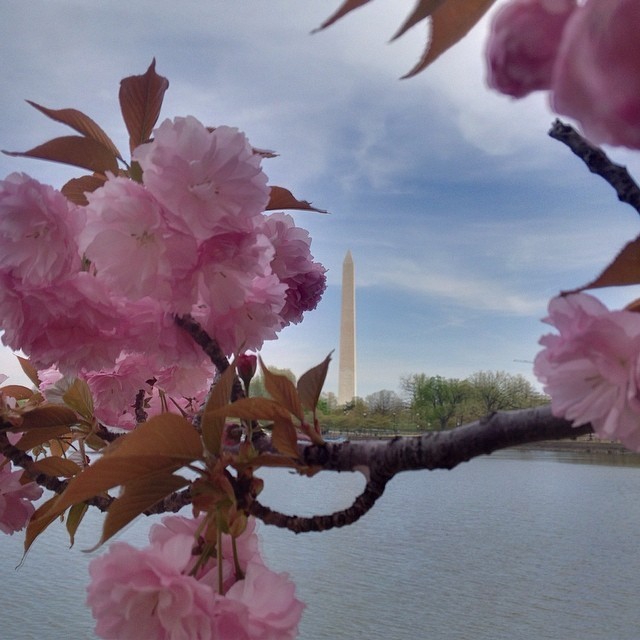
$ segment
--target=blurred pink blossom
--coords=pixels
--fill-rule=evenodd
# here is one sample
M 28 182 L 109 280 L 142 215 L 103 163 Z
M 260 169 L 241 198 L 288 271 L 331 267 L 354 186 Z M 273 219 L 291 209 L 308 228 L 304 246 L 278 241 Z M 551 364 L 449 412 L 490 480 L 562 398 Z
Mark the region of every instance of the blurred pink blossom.
M 262 172 L 260 155 L 254 153 L 244 134 L 234 128 L 222 126 L 210 131 L 194 117 L 188 116 L 164 121 L 154 132 L 154 140 L 137 148 L 132 156 L 142 167 L 144 184 L 169 212 L 169 225 L 203 240 L 217 233 L 236 230 L 249 231 L 253 226 L 254 220 L 266 207 L 269 197 L 266 175 Z
M 276 574 L 265 567 L 260 557 L 254 521 L 250 520 L 246 531 L 237 538 L 238 561 L 246 576 L 238 580 L 235 574 L 231 538 L 224 534 L 222 543 L 224 595 L 218 593 L 217 570 L 214 557 L 191 576 L 203 542 L 198 536 L 204 517 L 192 518 L 169 516 L 151 528 L 150 546 L 141 550 L 124 543 L 114 543 L 106 554 L 92 561 L 89 568 L 91 576 L 87 601 L 97 622 L 96 633 L 103 638 L 123 640 L 138 639 L 142 628 L 148 638 L 179 640 L 284 640 L 295 637 L 303 606 L 295 597 L 295 587 L 285 574 Z
M 620 145 L 640 149 L 640 23 L 640 3 L 636 0 L 587 0 L 573 15 L 567 24 L 554 71 L 554 80 L 552 86 L 551 103 L 554 110 L 577 120 L 588 138 L 598 144 Z
M 617 145 L 640 149 L 640 40 L 637 36 L 640 26 L 640 4 L 635 0 L 588 0 L 579 4 L 574 0 L 512 0 L 495 14 L 487 46 L 488 84 L 502 93 L 520 98 L 535 90 L 548 90 L 552 110 L 578 121 L 585 135 L 594 143 Z
M 490 87 L 500 92 L 520 99 L 535 90 L 545 90 L 551 88 L 553 68 L 557 55 L 565 25 L 577 6 L 576 0 L 513 0 L 500 8 L 494 16 L 487 45 L 488 83 Z
M 63 374 L 74 374 L 82 368 L 95 369 L 107 368 L 114 363 L 122 348 L 121 338 L 116 332 L 121 321 L 115 304 L 99 281 L 89 273 L 80 272 L 49 286 L 38 289 L 26 289 L 0 276 L 0 315 L 3 331 L 2 342 L 16 351 L 23 350 L 36 368 L 42 369 L 55 365 Z
M 48 185 L 44 185 L 24 174 L 14 173 L 0 182 L 0 273 L 19 281 L 22 287 L 28 288 L 48 286 L 60 279 L 79 271 L 81 264 L 77 243 L 77 236 L 82 226 L 84 218 L 80 208 L 70 204 L 62 194 Z
M 42 488 L 32 481 L 24 485 L 19 481 L 24 471 L 20 470 L 12 471 L 10 461 L 0 454 L 0 531 L 10 535 L 24 528 L 35 510 L 32 501 L 40 498 L 43 492 Z
M 89 203 L 86 208 L 87 223 L 80 236 L 80 246 L 97 271 L 98 277 L 112 289 L 115 294 L 134 299 L 150 296 L 163 302 L 169 311 L 177 313 L 188 313 L 194 301 L 195 267 L 197 251 L 197 245 L 193 236 L 170 228 L 167 224 L 162 207 L 143 186 L 127 178 L 111 177 L 102 187 L 88 195 Z
M 594 297 L 584 293 L 553 298 L 549 305 L 549 317 L 544 320 L 559 330 L 557 334 L 546 334 L 539 342 L 545 347 L 536 357 L 534 371 L 552 401 L 553 414 L 571 420 L 575 427 L 590 423 L 600 437 L 621 441 L 628 448 L 640 451 L 640 314 L 629 311 L 610 311 Z
M 294 640 L 297 636 L 298 627 L 305 604 L 295 598 L 295 586 L 286 573 L 275 573 L 261 563 L 250 562 L 247 567 L 244 580 L 236 582 L 227 592 L 226 597 L 244 604 L 247 609 L 247 619 L 248 635 L 251 640 Z
M 314 261 L 310 252 L 311 238 L 306 230 L 295 226 L 292 216 L 282 213 L 277 213 L 266 216 L 261 228 L 275 248 L 275 254 L 271 263 L 271 267 L 280 280 L 287 285 L 285 305 L 281 313 L 286 325 L 300 323 L 304 312 L 315 309 L 326 288 L 326 269 L 319 263 Z
M 89 585 L 87 602 L 97 622 L 95 632 L 99 637 L 117 640 L 139 640 L 142 636 L 156 640 L 214 640 L 213 623 L 214 594 L 209 586 L 182 572 L 191 557 L 192 541 L 189 536 L 177 535 L 168 540 L 165 544 L 159 544 L 140 550 L 126 543 L 113 543 L 108 552 L 92 561 L 89 566 L 91 581 Z

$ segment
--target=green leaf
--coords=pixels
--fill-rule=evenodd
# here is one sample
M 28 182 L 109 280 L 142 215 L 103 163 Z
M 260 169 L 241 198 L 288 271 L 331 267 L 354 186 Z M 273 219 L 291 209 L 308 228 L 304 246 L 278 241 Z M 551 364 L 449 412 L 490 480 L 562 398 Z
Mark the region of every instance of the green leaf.
M 7 155 L 14 157 L 28 157 L 42 159 L 83 168 L 96 172 L 104 174 L 109 171 L 117 175 L 118 169 L 117 159 L 114 154 L 101 144 L 92 139 L 79 136 L 64 136 L 53 139 L 25 152 L 16 152 L 2 151 Z
M 168 88 L 169 81 L 155 72 L 155 57 L 145 74 L 137 76 L 132 76 L 122 79 L 119 94 L 119 100 L 124 121 L 130 137 L 130 147 L 131 153 L 139 145 L 148 141 L 159 116 L 165 92 Z
M 142 477 L 126 484 L 122 495 L 112 503 L 108 510 L 104 524 L 102 536 L 98 546 L 105 542 L 146 510 L 159 502 L 172 493 L 189 484 L 189 480 L 180 476 L 161 472 Z
M 311 369 L 302 375 L 297 384 L 298 394 L 304 408 L 310 411 L 315 412 L 326 377 L 331 359 L 332 351 L 322 363 Z
M 122 156 L 113 142 L 100 126 L 88 116 L 78 110 L 70 108 L 56 110 L 47 108 L 29 100 L 26 102 L 52 119 L 67 125 L 85 136 L 101 144 L 107 149 L 116 157 L 122 159 Z
M 201 423 L 201 428 L 203 440 L 206 448 L 209 452 L 215 455 L 219 455 L 222 449 L 222 438 L 225 422 L 225 414 L 218 412 L 219 409 L 229 404 L 233 384 L 235 377 L 235 367 L 229 366 L 221 375 L 212 390 L 206 404 Z
M 283 375 L 272 373 L 264 364 L 260 357 L 260 363 L 263 375 L 265 389 L 273 399 L 284 407 L 300 420 L 304 421 L 304 412 L 296 388 L 289 378 Z
M 296 199 L 290 191 L 282 187 L 276 186 L 271 186 L 269 201 L 266 207 L 266 210 L 280 210 L 285 209 L 306 210 L 321 213 L 327 213 L 327 211 L 312 206 L 310 202 Z

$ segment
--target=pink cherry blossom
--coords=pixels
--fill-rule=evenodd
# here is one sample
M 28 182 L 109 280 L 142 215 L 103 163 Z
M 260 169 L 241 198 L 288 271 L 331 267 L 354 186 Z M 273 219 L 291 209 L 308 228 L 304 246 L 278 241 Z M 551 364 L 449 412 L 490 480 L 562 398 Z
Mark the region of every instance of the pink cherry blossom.
M 189 536 L 175 535 L 164 544 L 159 544 L 140 550 L 126 543 L 114 543 L 106 554 L 93 560 L 89 566 L 91 582 L 88 588 L 87 602 L 97 623 L 95 631 L 98 637 L 121 640 L 139 640 L 143 629 L 144 636 L 156 640 L 214 640 L 214 593 L 209 586 L 182 572 L 191 558 L 192 540 Z
M 83 372 L 82 376 L 86 381 L 91 391 L 94 402 L 94 409 L 96 418 L 105 425 L 127 429 L 135 427 L 136 423 L 134 405 L 138 391 L 148 389 L 147 380 L 152 376 L 146 358 L 140 354 L 134 354 L 122 353 L 112 369 Z
M 62 194 L 49 186 L 44 185 L 24 174 L 13 173 L 0 182 L 0 273 L 13 278 L 26 288 L 47 286 L 79 270 L 81 262 L 77 244 L 77 236 L 83 223 L 83 216 L 79 207 L 70 204 Z
M 175 536 L 186 535 L 192 539 L 193 547 L 203 544 L 203 537 L 196 538 L 196 533 L 202 534 L 204 517 L 190 518 L 179 516 L 168 516 L 163 518 L 161 524 L 154 524 L 150 531 L 149 538 L 152 544 L 165 544 Z M 249 562 L 263 563 L 260 554 L 258 537 L 255 531 L 255 518 L 249 518 L 245 531 L 235 539 L 237 558 L 241 571 L 245 570 Z M 223 562 L 222 566 L 223 584 L 224 593 L 236 582 L 235 567 L 233 556 L 233 544 L 231 536 L 227 534 L 222 534 L 222 552 Z M 217 591 L 218 572 L 215 558 L 211 558 L 200 570 L 197 577 L 201 581 L 209 585 L 213 590 Z M 183 567 L 183 571 L 189 572 L 195 564 L 197 557 L 193 556 L 187 564 Z
M 326 270 L 319 262 L 314 262 L 310 250 L 311 239 L 307 231 L 296 226 L 292 217 L 282 212 L 265 217 L 261 229 L 269 238 L 275 249 L 275 254 L 271 264 L 273 271 L 283 283 L 287 285 L 285 304 L 281 313 L 286 325 L 300 323 L 304 312 L 315 309 L 326 288 Z
M 193 304 L 195 279 L 194 270 L 197 253 L 197 244 L 192 236 L 170 228 L 165 220 L 166 215 L 161 206 L 143 186 L 128 179 L 112 177 L 99 189 L 88 195 L 89 203 L 86 208 L 87 224 L 80 236 L 80 247 L 96 269 L 98 277 L 112 289 L 114 293 L 134 300 L 149 296 L 164 302 L 168 310 L 177 313 L 187 313 Z
M 11 463 L 4 456 L 0 455 L 0 531 L 10 535 L 24 528 L 35 510 L 32 501 L 40 498 L 43 491 L 36 483 L 32 482 L 21 484 L 20 479 L 23 474 L 22 470 L 11 471 Z
M 278 332 L 285 324 L 281 314 L 284 304 L 287 287 L 275 274 L 263 277 L 258 276 L 248 279 L 238 272 L 228 273 L 214 275 L 205 279 L 202 292 L 201 304 L 194 311 L 193 316 L 211 336 L 215 337 L 221 348 L 229 356 L 240 349 L 259 350 L 264 341 L 275 339 Z M 224 299 L 228 300 L 239 291 L 243 293 L 244 299 L 240 302 L 220 308 L 220 302 Z
M 573 422 L 574 427 L 590 423 L 600 437 L 619 440 L 629 448 L 640 451 L 640 314 L 628 311 L 610 311 L 593 296 L 581 293 L 552 299 L 549 305 L 549 316 L 545 321 L 557 328 L 560 333 L 544 335 L 539 342 L 546 348 L 536 356 L 534 371 L 552 400 L 552 412 Z
M 553 70 L 565 25 L 577 6 L 576 0 L 513 0 L 499 9 L 493 20 L 487 45 L 488 83 L 490 87 L 502 93 L 518 98 L 522 97 L 536 90 L 545 90 L 551 87 Z
M 154 133 L 154 140 L 137 148 L 133 155 L 143 168 L 143 183 L 166 208 L 170 215 L 169 223 L 175 228 L 203 240 L 219 232 L 239 230 L 248 231 L 253 227 L 254 219 L 265 209 L 269 196 L 266 177 L 260 166 L 260 156 L 254 153 L 244 134 L 233 128 L 222 126 L 210 131 L 196 119 L 191 116 L 164 121 Z
M 251 561 L 247 566 L 244 580 L 236 582 L 226 594 L 227 599 L 235 600 L 246 605 L 248 617 L 247 623 L 249 639 L 254 640 L 292 640 L 297 637 L 298 627 L 304 607 L 303 603 L 295 598 L 295 586 L 286 573 L 275 573 L 261 563 Z
M 588 0 L 576 10 L 567 24 L 554 71 L 551 99 L 552 107 L 559 113 L 577 119 L 586 135 L 594 142 L 625 146 L 636 149 L 640 148 L 640 41 L 638 34 L 640 27 L 640 4 L 635 0 Z
M 35 367 L 42 369 L 55 365 L 64 373 L 74 374 L 82 368 L 99 369 L 111 366 L 122 350 L 121 339 L 117 332 L 120 321 L 116 305 L 95 277 L 85 272 L 81 272 L 49 286 L 38 289 L 25 289 L 0 275 L 0 315 L 3 331 L 2 342 L 16 351 L 22 349 L 30 358 Z

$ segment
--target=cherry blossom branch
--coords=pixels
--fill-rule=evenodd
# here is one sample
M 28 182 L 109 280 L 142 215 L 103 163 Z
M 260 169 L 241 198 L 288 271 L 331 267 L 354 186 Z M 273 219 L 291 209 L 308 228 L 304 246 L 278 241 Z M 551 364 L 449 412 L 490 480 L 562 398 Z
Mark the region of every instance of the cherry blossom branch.
M 216 340 L 210 337 L 208 334 L 190 314 L 180 316 L 175 316 L 174 320 L 177 325 L 188 333 L 203 350 L 220 373 L 224 372 L 230 365 L 228 360 L 220 348 Z M 232 391 L 232 401 L 244 397 L 244 392 L 239 378 L 236 376 L 234 380 Z
M 369 440 L 301 446 L 300 456 L 304 464 L 326 470 L 345 472 L 362 471 L 368 479 L 364 491 L 349 508 L 332 514 L 303 517 L 279 513 L 255 501 L 249 511 L 267 524 L 289 529 L 294 532 L 320 531 L 353 523 L 368 511 L 382 494 L 388 481 L 401 471 L 450 469 L 477 456 L 489 454 L 501 449 L 540 441 L 572 438 L 592 432 L 590 424 L 575 428 L 566 420 L 553 416 L 548 405 L 524 410 L 494 413 L 484 419 L 447 431 L 431 432 L 421 436 L 397 437 L 387 441 Z
M 549 132 L 549 136 L 568 146 L 574 154 L 581 158 L 591 172 L 600 176 L 612 186 L 616 192 L 619 200 L 628 204 L 640 214 L 640 188 L 628 172 L 626 167 L 613 163 L 603 151 L 589 142 L 570 126 L 556 119 Z
M 301 444 L 299 448 L 300 460 L 304 465 L 326 471 L 351 472 L 360 471 L 368 479 L 364 489 L 349 508 L 329 514 L 306 517 L 283 514 L 255 501 L 249 505 L 249 512 L 267 524 L 289 529 L 296 533 L 326 530 L 351 524 L 368 512 L 383 493 L 386 485 L 398 472 L 416 470 L 451 469 L 463 462 L 506 448 L 541 441 L 573 438 L 592 432 L 591 426 L 572 427 L 570 422 L 553 416 L 549 406 L 495 413 L 483 419 L 451 430 L 426 433 L 421 436 L 396 437 L 390 440 L 363 440 L 319 445 Z M 61 493 L 67 485 L 67 481 L 30 470 L 34 460 L 27 454 L 9 443 L 5 433 L 0 433 L 0 452 L 32 475 L 37 483 L 57 493 Z M 143 513 L 147 515 L 178 511 L 191 502 L 191 490 L 187 489 L 170 495 Z M 99 496 L 87 502 L 103 511 L 114 501 L 111 497 Z

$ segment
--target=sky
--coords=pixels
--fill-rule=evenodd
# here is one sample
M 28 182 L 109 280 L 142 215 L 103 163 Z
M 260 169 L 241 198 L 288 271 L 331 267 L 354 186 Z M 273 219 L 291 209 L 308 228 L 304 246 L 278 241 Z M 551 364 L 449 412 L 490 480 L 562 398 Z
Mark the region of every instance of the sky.
M 345 252 L 352 251 L 356 271 L 357 393 L 361 398 L 383 389 L 400 391 L 400 378 L 416 373 L 464 378 L 479 370 L 499 370 L 533 379 L 531 362 L 539 350 L 538 339 L 550 329 L 540 321 L 552 296 L 592 280 L 623 245 L 638 234 L 638 213 L 618 202 L 611 188 L 589 172 L 569 150 L 545 135 L 554 118 L 542 93 L 515 102 L 486 88 L 483 51 L 492 12 L 458 45 L 416 78 L 399 80 L 419 60 L 428 35 L 424 22 L 397 41 L 388 42 L 413 6 L 413 0 L 375 0 L 322 32 L 311 34 L 338 6 L 338 0 L 181 0 L 5 0 L 0 11 L 0 148 L 20 152 L 71 130 L 49 120 L 23 101 L 29 99 L 51 108 L 77 107 L 98 122 L 122 150 L 129 147 L 117 100 L 120 78 L 144 72 L 154 57 L 157 71 L 171 80 L 160 118 L 193 115 L 209 126 L 228 125 L 242 129 L 255 147 L 272 149 L 280 155 L 263 163 L 271 184 L 285 186 L 330 214 L 295 212 L 296 222 L 311 232 L 313 255 L 328 268 L 328 286 L 321 304 L 299 325 L 287 328 L 261 351 L 265 363 L 301 374 L 335 351 L 325 390 L 337 393 L 341 271 Z M 0 178 L 19 170 L 58 188 L 80 172 L 72 167 L 0 155 Z M 2 346 L 0 368 L 15 383 L 24 382 L 15 357 Z M 611 148 L 610 156 L 640 177 L 640 161 L 627 151 Z M 628 291 L 604 291 L 600 297 L 611 306 L 623 306 L 633 297 Z

